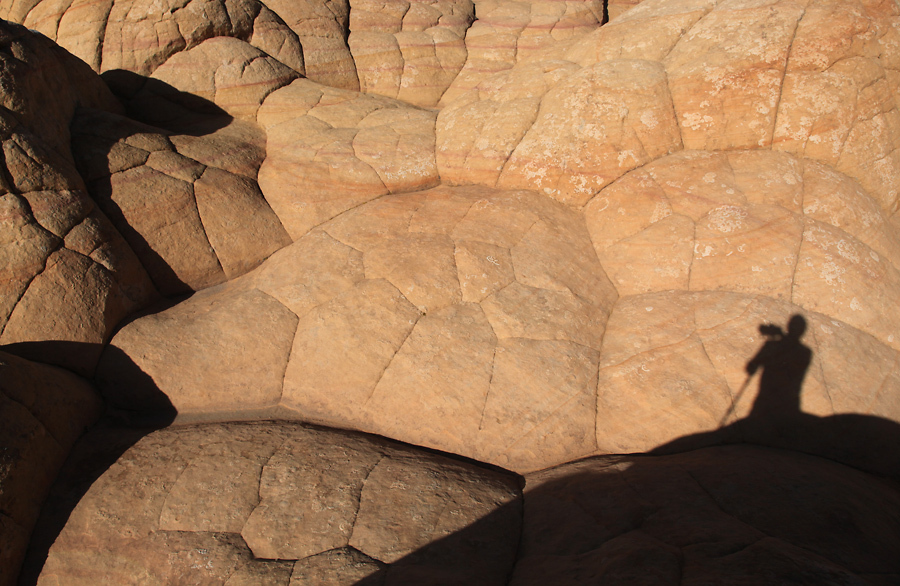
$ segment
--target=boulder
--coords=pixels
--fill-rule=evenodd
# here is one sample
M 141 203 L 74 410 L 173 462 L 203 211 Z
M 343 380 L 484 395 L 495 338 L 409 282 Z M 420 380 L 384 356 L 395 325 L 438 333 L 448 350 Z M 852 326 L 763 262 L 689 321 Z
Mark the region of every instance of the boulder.
M 433 584 L 503 584 L 512 567 L 521 523 L 521 494 L 517 477 L 368 436 L 285 423 L 234 423 L 171 428 L 150 434 L 125 452 L 89 489 L 73 511 L 51 551 L 37 584 L 91 584 L 140 580 L 160 584 L 186 580 L 196 583 L 245 584 L 347 584 L 364 577 L 380 584 L 402 584 L 426 575 Z
M 0 240 L 3 246 L 0 309 L 0 344 L 10 345 L 9 350 L 33 359 L 61 365 L 86 375 L 92 372 L 102 347 L 115 326 L 127 315 L 155 300 L 157 293 L 137 257 L 89 196 L 83 180 L 76 170 L 69 146 L 69 125 L 77 107 L 84 106 L 119 108 L 112 96 L 93 71 L 45 39 L 18 26 L 2 22 L 0 35 L 6 50 L 0 59 L 0 75 L 4 76 L 2 98 L 5 108 L 0 118 L 3 176 L 0 203 L 4 220 L 0 227 Z M 54 349 L 53 342 L 76 342 L 64 352 Z
M 221 146 L 203 136 L 181 136 L 101 111 L 85 109 L 79 112 L 73 124 L 73 145 L 79 170 L 88 182 L 88 189 L 99 206 L 114 222 L 148 270 L 159 289 L 167 295 L 201 289 L 245 273 L 291 240 L 263 197 L 256 182 L 253 163 L 233 164 L 202 155 Z
M 581 218 L 559 204 L 530 192 L 505 192 L 483 188 L 438 188 L 414 194 L 384 197 L 322 225 L 274 255 L 253 272 L 225 285 L 211 288 L 170 310 L 133 321 L 118 333 L 111 346 L 138 365 L 170 399 L 183 420 L 224 412 L 235 418 L 258 412 L 368 431 L 521 470 L 537 469 L 595 452 L 596 372 L 607 315 L 617 296 L 596 259 Z M 119 355 L 105 357 L 99 375 L 110 401 L 125 405 L 131 401 L 127 379 L 117 372 Z

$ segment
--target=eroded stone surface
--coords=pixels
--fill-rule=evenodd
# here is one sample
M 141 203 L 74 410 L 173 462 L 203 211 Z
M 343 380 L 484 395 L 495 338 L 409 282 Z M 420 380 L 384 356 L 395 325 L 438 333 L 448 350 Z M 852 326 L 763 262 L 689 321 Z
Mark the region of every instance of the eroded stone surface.
M 333 425 L 346 425 L 520 469 L 534 469 L 593 451 L 595 373 L 606 317 L 617 296 L 595 258 L 582 219 L 560 205 L 531 192 L 506 192 L 481 188 L 438 188 L 425 192 L 381 198 L 323 225 L 273 256 L 257 270 L 221 288 L 208 291 L 171 310 L 133 322 L 122 330 L 112 344 L 149 374 L 180 412 L 263 409 L 279 404 L 296 417 Z M 277 374 L 263 397 L 246 386 L 266 379 L 234 370 L 237 360 L 260 361 Z M 100 371 L 112 399 L 123 381 L 113 354 Z M 249 317 L 251 298 L 272 306 L 265 321 L 283 333 L 263 335 L 259 319 Z M 215 375 L 188 362 L 195 360 L 217 365 Z M 256 339 L 268 347 L 277 343 L 262 359 Z M 487 274 L 494 269 L 507 276 L 495 282 Z M 248 305 L 242 312 L 227 310 L 230 304 Z
M 94 110 L 81 110 L 73 124 L 73 140 L 78 168 L 87 181 L 92 196 L 124 235 L 163 293 L 174 294 L 201 289 L 240 275 L 255 267 L 273 252 L 290 241 L 280 222 L 266 202 L 255 180 L 255 169 L 205 157 L 211 142 L 216 149 L 215 139 L 191 137 L 185 142 L 183 137 L 118 116 Z
M 360 80 L 360 91 L 386 96 L 419 106 L 434 107 L 467 62 L 466 38 L 468 29 L 474 18 L 474 4 L 469 0 L 422 2 L 409 2 L 403 1 L 388 3 L 357 0 L 351 3 L 349 44 Z
M 421 189 L 438 183 L 433 154 L 433 114 L 386 98 L 330 88 L 305 80 L 299 80 L 268 97 L 259 112 L 258 120 L 266 131 L 268 155 L 259 173 L 260 187 L 289 233 L 295 240 L 316 226 L 349 209 L 383 194 Z
M 93 484 L 73 512 L 51 551 L 38 584 L 86 584 L 138 577 L 153 584 L 182 579 L 198 583 L 285 583 L 290 574 L 290 584 L 325 583 L 351 584 L 353 579 L 374 575 L 386 584 L 403 583 L 402 572 L 416 572 L 499 585 L 512 567 L 521 519 L 521 498 L 516 478 L 359 434 L 313 429 L 290 423 L 250 423 L 174 428 L 150 434 L 130 449 Z M 403 525 L 392 542 L 377 538 L 381 531 Z M 392 564 L 400 568 L 400 579 L 392 578 Z M 469 531 L 469 539 L 451 539 Z M 453 507 L 448 509 L 447 496 L 452 495 Z
M 896 58 L 894 22 L 900 10 L 894 3 L 833 2 L 829 0 L 799 3 L 789 0 L 751 4 L 690 0 L 671 2 L 646 0 L 608 25 L 570 42 L 564 47 L 518 63 L 505 73 L 482 80 L 470 90 L 448 102 L 437 124 L 438 165 L 443 179 L 458 183 L 496 184 L 501 169 L 500 184 L 549 190 L 547 194 L 577 206 L 587 199 L 574 197 L 578 188 L 593 193 L 629 169 L 677 149 L 777 148 L 825 162 L 858 180 L 889 214 L 896 209 L 896 106 L 891 72 Z M 559 99 L 584 82 L 596 99 L 581 99 L 576 108 L 564 107 Z M 582 123 L 584 108 L 602 110 L 595 132 Z M 528 95 L 517 96 L 521 89 L 496 82 L 517 77 L 530 79 Z M 628 68 L 635 73 L 590 80 L 591 72 L 607 70 Z M 582 170 L 580 159 L 567 150 L 575 141 L 592 160 Z M 826 36 L 817 35 L 824 21 L 842 21 Z M 613 143 L 618 149 L 610 158 L 595 155 Z M 547 70 L 564 71 L 548 83 Z M 643 93 L 649 89 L 653 99 L 642 105 Z M 625 107 L 630 115 L 618 117 L 613 113 Z M 622 124 L 603 122 L 606 115 Z
M 5 49 L 2 60 L 4 113 L 0 119 L 3 176 L 0 200 L 3 220 L 0 235 L 3 246 L 0 312 L 0 344 L 18 344 L 16 352 L 34 359 L 59 364 L 85 374 L 93 370 L 103 344 L 119 320 L 155 299 L 156 291 L 134 253 L 88 195 L 85 185 L 74 166 L 69 148 L 69 125 L 77 104 L 116 108 L 112 95 L 83 64 L 40 37 L 10 23 L 3 23 L 0 32 Z M 49 347 L 56 343 L 71 343 L 65 352 Z

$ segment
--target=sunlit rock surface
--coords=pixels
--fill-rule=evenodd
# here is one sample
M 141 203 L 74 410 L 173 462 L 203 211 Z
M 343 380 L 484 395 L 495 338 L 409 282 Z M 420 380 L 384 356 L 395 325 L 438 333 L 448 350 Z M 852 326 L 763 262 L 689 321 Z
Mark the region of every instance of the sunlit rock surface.
M 715 582 L 893 583 L 898 579 L 896 478 L 900 469 L 900 235 L 898 231 L 900 4 L 894 0 L 348 1 L 303 1 L 0 0 L 0 30 L 0 324 L 7 437 L 0 453 L 0 582 L 53 583 L 458 583 Z M 289 504 L 301 490 L 334 498 L 334 508 Z M 49 488 L 73 442 L 103 412 L 101 418 Z M 305 524 L 328 516 L 328 531 Z M 408 443 L 402 448 L 358 431 Z

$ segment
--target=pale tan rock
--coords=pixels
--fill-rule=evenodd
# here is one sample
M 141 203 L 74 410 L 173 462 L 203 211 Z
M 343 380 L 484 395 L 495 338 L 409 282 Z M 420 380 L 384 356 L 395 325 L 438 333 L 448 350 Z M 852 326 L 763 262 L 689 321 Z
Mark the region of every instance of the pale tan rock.
M 778 123 L 775 129 L 773 147 L 822 161 L 855 178 L 877 199 L 883 208 L 894 211 L 898 195 L 895 182 L 898 164 L 895 145 L 899 122 L 895 111 L 896 85 L 887 73 L 897 62 L 895 23 L 899 9 L 894 5 L 870 6 L 862 2 L 817 2 L 809 7 L 797 28 L 780 103 Z
M 2 352 L 0 356 L 0 401 L 2 417 L 2 439 L 4 450 L 0 462 L 0 541 L 2 547 L 0 583 L 5 586 L 15 584 L 30 536 L 44 500 L 57 473 L 74 442 L 100 415 L 102 404 L 98 394 L 87 381 L 55 367 L 39 364 Z
M 568 198 L 567 174 L 557 167 L 573 165 L 582 152 L 590 153 L 618 140 L 614 134 L 597 141 L 577 136 L 585 131 L 584 115 L 568 117 L 574 110 L 548 98 L 594 67 L 606 68 L 623 59 L 638 59 L 665 70 L 660 76 L 673 101 L 664 108 L 677 119 L 644 120 L 652 125 L 671 123 L 679 128 L 663 133 L 664 153 L 679 149 L 734 149 L 772 146 L 826 162 L 859 181 L 886 211 L 894 212 L 896 162 L 894 89 L 899 78 L 888 73 L 897 59 L 893 23 L 897 10 L 893 5 L 865 6 L 861 3 L 779 1 L 748 4 L 695 0 L 646 1 L 630 10 L 608 26 L 517 64 L 509 71 L 486 78 L 470 91 L 453 97 L 439 118 L 437 129 L 438 164 L 444 181 L 557 190 L 556 176 L 563 177 L 561 193 Z M 533 100 L 540 104 L 540 118 L 552 120 L 559 137 L 535 124 L 537 105 L 499 111 L 490 84 L 525 75 L 530 71 Z M 589 189 L 604 181 L 611 162 L 593 161 L 582 173 L 571 173 Z M 568 74 L 547 87 L 535 70 L 561 62 L 567 64 Z M 605 80 L 603 87 L 637 97 L 627 76 Z M 578 152 L 556 160 L 553 153 L 565 153 L 573 138 L 586 143 Z M 519 150 L 525 159 L 517 164 L 523 169 L 534 159 L 530 173 L 509 175 Z M 615 163 L 627 166 L 629 146 L 619 144 Z M 815 35 L 823 23 L 841 21 L 828 36 Z M 640 132 L 642 125 L 626 121 L 621 133 Z M 545 146 L 537 149 L 526 139 L 531 132 Z M 499 184 L 494 169 L 504 171 Z M 572 197 L 573 206 L 585 203 Z M 648 161 L 661 155 L 649 154 Z M 498 135 L 496 127 L 507 129 Z
M 377 2 L 353 1 L 350 16 L 350 32 L 348 43 L 355 62 L 360 81 L 360 92 L 383 95 L 422 107 L 434 107 L 466 63 L 467 54 L 465 40 L 467 30 L 474 18 L 474 4 L 469 0 L 454 0 L 434 2 L 399 2 L 387 9 Z
M 196 295 L 193 302 L 133 322 L 117 333 L 99 366 L 98 377 L 102 390 L 110 402 L 123 408 L 135 410 L 152 408 L 144 389 L 123 384 L 132 373 L 130 361 L 151 380 L 154 387 L 164 393 L 181 416 L 205 414 L 214 411 L 232 415 L 247 409 L 261 410 L 276 405 L 281 397 L 283 374 L 298 317 L 274 299 L 257 290 L 242 294 L 226 290 L 222 296 L 213 291 Z
M 793 2 L 767 2 L 747 5 L 722 3 L 693 27 L 677 44 L 664 60 L 685 149 L 725 149 L 766 147 L 771 145 L 785 68 L 797 24 L 804 15 L 803 6 Z
M 581 584 L 593 580 L 640 584 L 789 581 L 794 576 L 820 583 L 864 583 L 880 572 L 898 572 L 893 552 L 897 519 L 894 513 L 898 496 L 895 488 L 859 471 L 807 455 L 748 446 L 728 446 L 663 457 L 612 456 L 588 459 L 526 477 L 523 539 L 511 584 Z
M 413 194 L 385 197 L 336 218 L 277 253 L 251 273 L 215 289 L 209 289 L 178 306 L 124 327 L 112 345 L 146 372 L 183 417 L 247 417 L 264 412 L 332 425 L 343 425 L 495 462 L 516 469 L 532 469 L 592 452 L 596 363 L 607 315 L 617 296 L 595 258 L 581 218 L 561 205 L 533 193 L 444 187 Z M 481 294 L 480 302 L 463 301 L 461 276 L 476 260 L 496 268 L 497 258 L 507 261 L 504 286 Z M 129 372 L 115 370 L 112 356 L 99 371 L 109 393 L 124 386 Z M 245 360 L 271 370 L 273 375 L 248 374 Z M 259 325 L 255 312 L 265 312 L 277 335 Z M 193 357 L 203 355 L 203 364 L 220 363 L 213 374 Z M 216 351 L 205 356 L 202 349 L 214 338 Z M 237 391 L 255 379 L 254 393 Z M 476 256 L 462 264 L 461 248 Z M 290 310 L 292 320 L 274 317 Z
M 819 454 L 885 474 L 897 454 L 888 447 L 880 461 L 859 451 L 856 439 L 833 443 L 834 430 L 852 413 L 862 414 L 872 421 L 894 421 L 896 377 L 892 374 L 898 351 L 876 338 L 835 319 L 768 298 L 726 293 L 663 292 L 629 297 L 620 301 L 610 318 L 600 359 L 597 429 L 599 450 L 607 453 L 644 451 L 680 437 L 695 437 L 699 444 L 721 441 L 723 437 L 742 438 Z M 745 421 L 761 393 L 779 393 L 777 389 L 760 386 L 759 375 L 749 377 L 746 368 L 766 339 L 757 331 L 762 324 L 774 324 L 784 329 L 791 315 L 805 315 L 806 333 L 799 342 L 811 350 L 811 365 L 797 373 L 797 405 L 784 408 L 783 417 L 805 430 L 795 436 L 775 433 L 760 421 Z M 840 364 L 854 364 L 855 377 L 851 383 Z M 702 435 L 733 422 L 738 422 L 718 434 Z M 855 423 L 848 423 L 854 431 L 849 436 L 862 433 Z M 865 433 L 881 434 L 876 426 Z M 654 388 L 653 394 L 634 392 Z
M 299 80 L 267 97 L 259 112 L 258 120 L 267 133 L 267 157 L 259 172 L 260 189 L 294 241 L 314 227 L 342 212 L 383 194 L 420 189 L 437 184 L 437 172 L 434 161 L 434 114 L 386 98 L 362 95 L 317 84 L 307 80 Z
M 325 4 L 311 0 L 296 2 L 284 0 L 269 0 L 266 5 L 284 21 L 296 35 L 302 47 L 305 65 L 305 74 L 309 79 L 328 86 L 355 91 L 359 89 L 359 80 L 350 50 L 347 45 L 350 5 L 348 0 L 342 0 Z
M 856 182 L 819 163 L 765 151 L 740 151 L 728 153 L 683 152 L 658 160 L 602 190 L 585 208 L 589 228 L 600 259 L 623 295 L 676 289 L 698 291 L 723 290 L 763 295 L 789 301 L 808 310 L 823 313 L 862 330 L 897 349 L 892 294 L 896 282 L 897 234 L 874 199 Z
M 607 5 L 608 17 L 610 21 L 619 18 L 620 15 L 638 5 L 643 0 L 608 0 Z
M 190 95 L 192 99 L 201 98 L 217 105 L 230 115 L 241 120 L 255 121 L 258 108 L 268 95 L 299 77 L 297 72 L 244 41 L 228 37 L 215 37 L 205 41 L 195 47 L 177 53 L 153 71 L 152 79 L 159 80 Z
M 554 198 L 574 206 L 582 206 L 598 190 L 629 170 L 675 150 L 681 146 L 664 72 L 661 66 L 645 61 L 610 61 L 591 67 L 571 76 L 548 93 L 542 101 L 543 114 L 539 114 L 534 124 L 513 152 L 498 180 L 498 186 L 510 188 L 534 188 Z M 565 112 L 567 117 L 589 121 L 581 128 L 574 128 L 563 119 L 559 122 L 554 112 Z
M 461 304 L 432 310 L 417 321 L 415 328 L 396 353 L 365 402 L 371 420 L 367 427 L 387 437 L 402 436 L 416 437 L 425 445 L 439 445 L 454 453 L 469 453 L 482 427 L 482 410 L 491 386 L 496 339 L 484 311 L 476 304 Z M 433 401 L 438 396 L 453 397 L 447 401 Z
M 611 21 L 599 29 L 579 39 L 565 50 L 565 58 L 582 66 L 589 66 L 601 61 L 615 59 L 641 59 L 662 61 L 683 35 L 718 4 L 717 0 L 643 0 L 638 3 L 642 6 L 631 8 L 625 15 L 619 9 L 619 16 L 614 16 L 617 8 L 634 0 L 609 0 L 607 6 Z M 635 38 L 636 28 L 641 30 L 640 38 Z
M 490 393 L 485 401 L 479 428 L 481 432 L 475 452 L 477 458 L 515 469 L 539 469 L 544 462 L 572 460 L 595 451 L 597 445 L 590 431 L 593 422 L 591 412 L 596 400 L 593 392 L 598 352 L 569 342 L 512 338 L 501 341 L 496 348 Z
M 603 7 L 601 2 L 591 0 L 557 2 L 540 0 L 532 2 L 501 0 L 476 1 L 476 20 L 466 33 L 466 45 L 467 57 L 465 65 L 441 99 L 441 105 L 448 105 L 492 75 L 510 69 L 516 64 L 538 56 L 578 37 L 588 34 L 599 27 L 603 17 Z
M 370 437 L 272 422 L 178 427 L 150 434 L 131 448 L 94 483 L 76 507 L 49 554 L 38 584 L 106 582 L 137 577 L 150 584 L 190 579 L 194 583 L 288 583 L 325 583 L 382 572 L 391 564 L 437 576 L 448 575 L 499 584 L 512 567 L 521 519 L 520 493 L 515 477 Z M 390 543 L 376 537 L 385 529 L 402 523 L 403 530 Z M 260 559 L 267 542 L 277 546 L 282 560 Z M 454 539 L 457 532 L 465 533 L 478 524 L 478 539 Z M 348 540 L 360 542 L 362 553 L 345 547 Z M 176 518 L 178 530 L 167 529 Z M 115 517 L 111 522 L 100 521 L 109 514 Z M 230 482 L 239 489 L 229 492 Z
M 347 292 L 309 311 L 299 325 L 285 374 L 283 404 L 296 412 L 298 417 L 314 421 L 331 423 L 337 420 L 359 422 L 367 411 L 367 403 L 379 380 L 414 327 L 421 314 L 395 287 L 382 279 L 364 281 Z M 346 397 L 343 416 L 335 412 L 335 397 Z M 336 372 L 334 367 L 339 364 L 345 365 Z
M 455 184 L 475 183 L 494 186 L 509 157 L 537 118 L 542 95 L 558 82 L 579 69 L 572 63 L 563 60 L 545 63 L 525 64 L 492 77 L 454 101 L 448 103 L 438 116 L 436 123 L 436 160 L 443 181 Z

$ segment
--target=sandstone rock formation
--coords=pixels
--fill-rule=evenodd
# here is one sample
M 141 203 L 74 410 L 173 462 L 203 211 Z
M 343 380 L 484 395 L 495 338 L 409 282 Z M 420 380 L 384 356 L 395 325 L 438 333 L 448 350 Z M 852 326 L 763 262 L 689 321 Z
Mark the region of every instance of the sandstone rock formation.
M 777 582 L 896 582 L 900 416 L 900 233 L 899 2 L 895 0 L 345 1 L 190 0 L 185 2 L 0 0 L 0 15 L 32 28 L 0 22 L 0 335 L 6 440 L 0 455 L 0 585 L 13 584 L 38 507 L 72 442 L 105 409 L 102 423 L 79 443 L 38 524 L 24 579 L 47 583 L 434 583 L 582 583 L 593 580 Z M 413 444 L 407 448 L 358 434 L 360 430 Z M 526 511 L 519 552 L 518 506 Z
M 76 172 L 69 146 L 69 123 L 77 107 L 120 109 L 107 88 L 86 66 L 45 39 L 18 26 L 5 23 L 0 27 L 2 96 L 3 110 L 0 114 L 0 134 L 3 144 L 0 240 L 3 244 L 0 308 L 0 344 L 24 344 L 22 354 L 36 359 L 62 365 L 84 374 L 91 373 L 111 329 L 125 317 L 154 299 L 157 293 L 131 249 L 89 197 L 82 177 Z M 57 353 L 38 343 L 57 341 L 84 343 L 80 352 Z
M 88 382 L 59 368 L 31 362 L 0 351 L 0 488 L 0 566 L 3 584 L 13 584 L 23 559 L 30 534 L 52 483 L 74 443 L 100 415 L 102 404 L 100 397 Z
M 206 290 L 172 309 L 134 321 L 119 332 L 112 344 L 119 351 L 105 359 L 98 374 L 108 400 L 131 409 L 141 396 L 131 397 L 123 361 L 136 364 L 172 402 L 182 418 L 216 412 L 225 419 L 261 412 L 331 425 L 346 425 L 521 470 L 531 470 L 594 452 L 596 372 L 604 326 L 617 295 L 595 258 L 583 221 L 561 205 L 529 192 L 503 192 L 482 188 L 437 188 L 423 192 L 382 198 L 327 222 L 271 257 L 255 271 L 224 286 Z
M 291 584 L 353 583 L 368 576 L 379 583 L 502 584 L 512 568 L 521 522 L 521 492 L 515 477 L 357 434 L 311 429 L 294 424 L 250 423 L 177 428 L 154 433 L 133 446 L 90 489 L 73 512 L 51 550 L 38 584 L 146 583 Z M 460 539 L 456 533 L 477 522 L 479 531 L 473 538 Z

